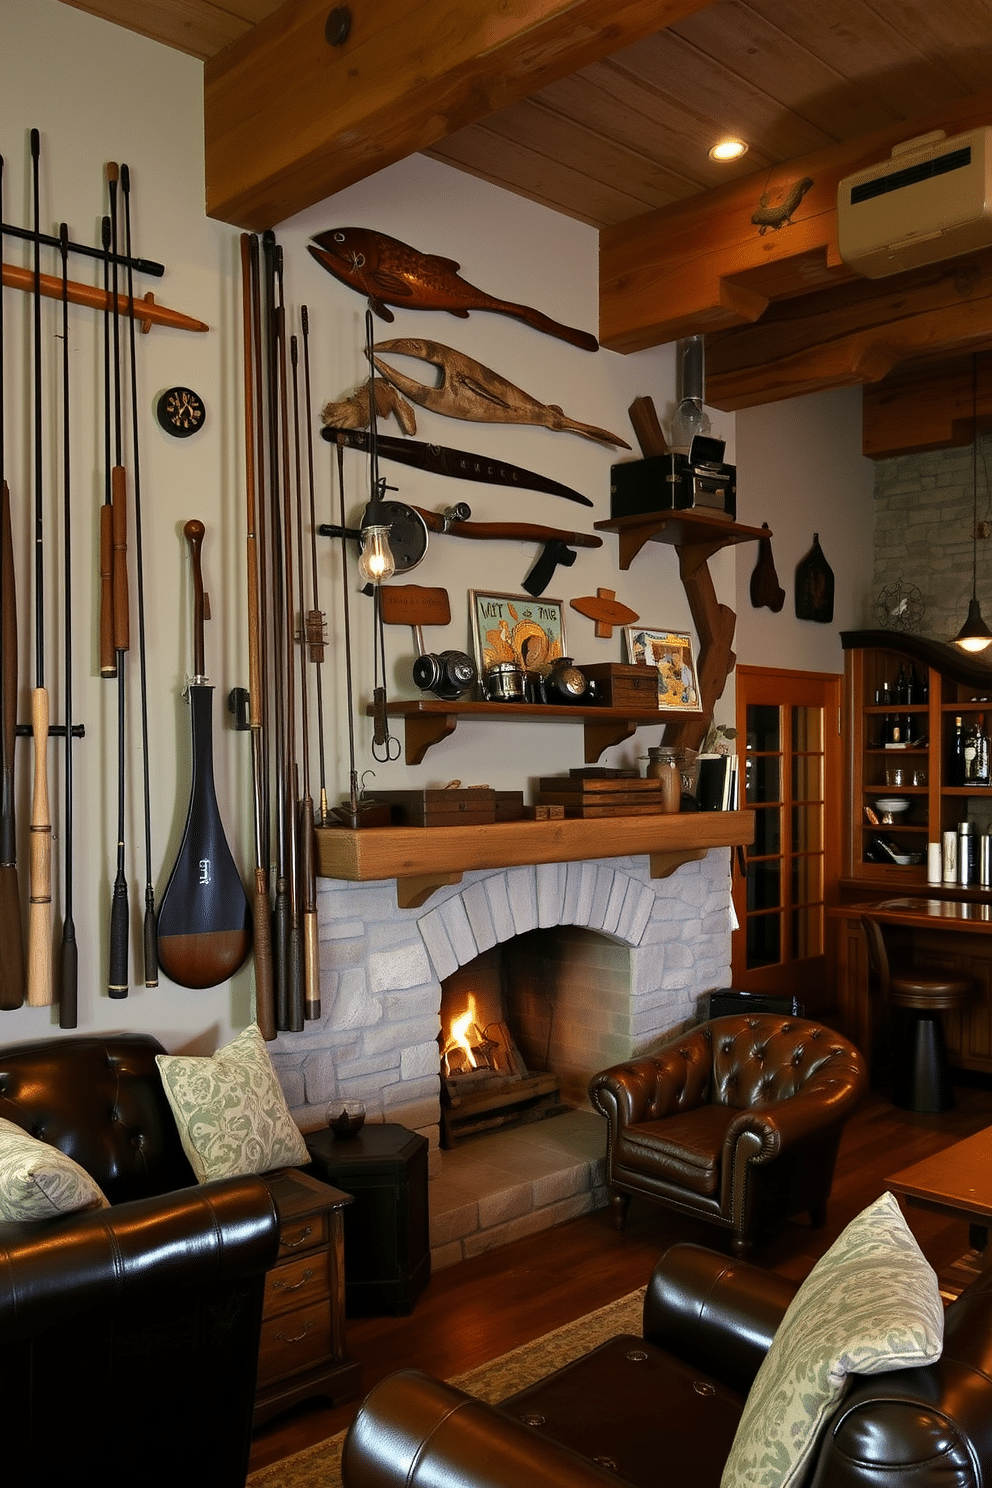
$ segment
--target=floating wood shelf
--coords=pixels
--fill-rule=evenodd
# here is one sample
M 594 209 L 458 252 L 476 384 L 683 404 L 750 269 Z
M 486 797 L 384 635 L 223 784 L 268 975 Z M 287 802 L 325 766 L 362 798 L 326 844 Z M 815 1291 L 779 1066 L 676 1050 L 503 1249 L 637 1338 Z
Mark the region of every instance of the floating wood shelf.
M 317 828 L 318 872 L 324 877 L 350 881 L 396 879 L 399 907 L 417 907 L 438 887 L 458 882 L 464 871 L 643 854 L 650 855 L 652 877 L 666 877 L 682 863 L 700 859 L 710 848 L 751 844 L 754 833 L 753 811 L 681 813 L 672 815 L 558 820 L 547 822 L 516 821 L 480 826 L 370 828 L 358 831 L 334 827 Z
M 601 706 L 561 705 L 491 702 L 414 700 L 388 703 L 387 714 L 405 719 L 405 761 L 409 766 L 421 763 L 430 748 L 453 733 L 460 718 L 479 720 L 512 719 L 534 721 L 555 721 L 582 722 L 584 729 L 584 763 L 594 764 L 605 750 L 630 738 L 639 726 L 653 723 L 662 725 L 684 714 L 660 709 L 637 711 Z M 366 710 L 370 717 L 373 711 L 371 704 Z
M 633 560 L 648 541 L 665 543 L 680 548 L 682 577 L 689 577 L 716 552 L 727 546 L 772 537 L 769 529 L 744 526 L 718 515 L 706 514 L 695 510 L 657 512 L 594 522 L 595 529 L 616 532 L 619 539 L 619 565 L 622 570 L 628 569 Z

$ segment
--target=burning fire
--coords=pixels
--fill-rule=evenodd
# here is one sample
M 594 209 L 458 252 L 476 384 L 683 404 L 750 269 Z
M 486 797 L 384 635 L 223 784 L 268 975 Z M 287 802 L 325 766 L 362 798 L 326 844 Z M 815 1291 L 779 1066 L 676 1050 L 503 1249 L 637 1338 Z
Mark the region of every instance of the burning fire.
M 451 1021 L 447 1039 L 441 1051 L 445 1074 L 450 1076 L 465 1072 L 470 1069 L 495 1069 L 496 1063 L 494 1058 L 496 1046 L 479 1027 L 477 1020 L 478 1014 L 475 996 L 469 992 L 466 1010 Z

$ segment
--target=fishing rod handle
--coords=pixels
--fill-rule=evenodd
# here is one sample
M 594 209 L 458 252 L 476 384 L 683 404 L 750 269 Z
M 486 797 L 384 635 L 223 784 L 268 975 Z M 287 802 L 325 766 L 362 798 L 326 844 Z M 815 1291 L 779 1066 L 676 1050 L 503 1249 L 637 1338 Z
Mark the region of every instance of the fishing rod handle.
M 204 523 L 196 518 L 187 521 L 184 526 L 183 533 L 189 548 L 194 588 L 194 675 L 198 678 L 205 676 L 204 622 L 205 618 L 205 601 L 201 561 L 202 545 L 205 533 Z
M 143 949 L 144 981 L 145 987 L 156 987 L 159 983 L 158 948 L 158 933 L 157 918 L 154 903 L 154 892 L 150 884 L 146 888 L 143 927 Z
M 255 1004 L 256 1021 L 264 1040 L 271 1041 L 276 1037 L 277 1029 L 276 1025 L 273 971 L 272 914 L 269 895 L 267 870 L 259 865 L 254 871 L 254 906 L 253 910 L 254 934 Z
M 27 1003 L 33 1006 L 51 1005 L 53 999 L 51 911 L 51 827 L 49 808 L 47 772 L 47 750 L 49 715 L 49 702 L 46 688 L 36 688 L 32 695 L 32 725 L 34 741 L 34 782 L 30 836 Z
M 111 475 L 113 542 L 113 616 L 114 648 L 118 653 L 129 649 L 129 593 L 127 567 L 127 493 L 126 470 L 121 466 L 114 466 Z
M 301 886 L 303 903 L 301 921 L 303 967 L 303 999 L 305 1020 L 312 1020 L 320 1017 L 320 979 L 318 926 L 316 908 L 316 848 L 314 830 L 314 814 L 312 798 L 305 796 L 300 803 L 299 841 Z
M 294 923 L 291 915 L 287 932 L 287 1030 L 299 1032 L 304 1029 L 303 982 L 303 950 L 300 933 L 299 923 Z
M 100 574 L 99 651 L 100 673 L 103 678 L 116 678 L 117 671 L 116 654 L 114 646 L 113 587 L 113 511 L 110 503 L 105 502 L 100 508 Z
M 67 923 L 63 930 L 60 963 L 59 1012 L 59 1025 L 61 1029 L 74 1029 L 78 1025 L 78 950 L 73 927 Z
M 281 1030 L 289 1029 L 289 994 L 288 990 L 289 934 L 288 893 L 285 878 L 277 878 L 272 921 L 274 983 L 274 997 L 277 1027 Z
M 119 1000 L 127 997 L 129 988 L 128 959 L 128 889 L 122 870 L 118 869 L 112 895 L 108 967 L 108 996 L 112 999 Z

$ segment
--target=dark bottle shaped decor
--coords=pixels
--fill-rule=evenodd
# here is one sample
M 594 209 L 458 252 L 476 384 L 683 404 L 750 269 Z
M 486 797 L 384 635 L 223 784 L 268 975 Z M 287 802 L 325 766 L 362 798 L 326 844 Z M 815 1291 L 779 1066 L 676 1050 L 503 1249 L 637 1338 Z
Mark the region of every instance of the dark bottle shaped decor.
M 897 705 L 904 705 L 910 701 L 908 694 L 909 684 L 905 667 L 901 664 L 897 677 L 895 687 L 895 701 Z

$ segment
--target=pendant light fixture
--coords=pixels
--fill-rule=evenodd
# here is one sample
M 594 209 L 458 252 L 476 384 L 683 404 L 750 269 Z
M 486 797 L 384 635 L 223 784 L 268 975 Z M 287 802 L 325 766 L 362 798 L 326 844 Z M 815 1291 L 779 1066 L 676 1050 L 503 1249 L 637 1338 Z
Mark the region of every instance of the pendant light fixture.
M 973 510 L 972 533 L 973 561 L 973 589 L 966 620 L 952 643 L 962 650 L 971 653 L 983 651 L 992 643 L 992 632 L 983 620 L 977 594 L 977 451 L 978 439 L 977 416 L 977 353 L 972 360 L 973 446 Z

